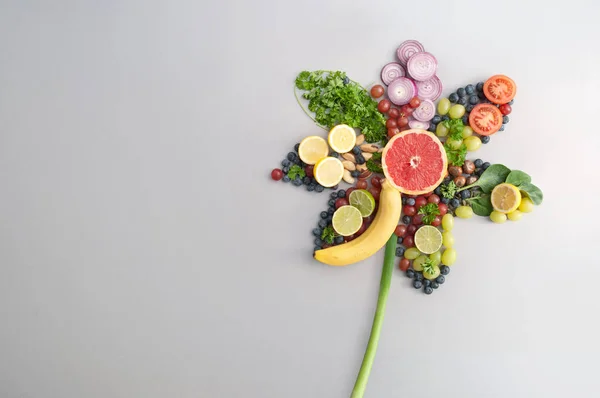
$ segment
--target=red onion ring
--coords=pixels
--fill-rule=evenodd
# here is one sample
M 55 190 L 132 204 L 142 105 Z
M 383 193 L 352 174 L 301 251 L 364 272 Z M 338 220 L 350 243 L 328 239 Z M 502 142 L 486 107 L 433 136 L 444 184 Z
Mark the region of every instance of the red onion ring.
M 436 74 L 437 68 L 437 59 L 431 54 L 427 52 L 423 52 L 417 53 L 410 57 L 407 63 L 407 71 L 409 76 L 418 81 L 425 81 L 430 79 Z
M 400 64 L 404 66 L 407 65 L 408 60 L 413 54 L 425 51 L 423 45 L 419 42 L 415 40 L 407 40 L 400 44 L 396 52 L 398 60 L 399 60 Z
M 426 130 L 430 127 L 430 123 L 427 121 L 424 122 L 411 119 L 408 123 L 409 128 L 414 129 L 421 129 Z
M 421 103 L 417 109 L 415 109 L 412 115 L 415 120 L 423 122 L 427 122 L 435 116 L 436 110 L 435 104 L 430 99 L 426 99 L 421 101 Z
M 415 83 L 418 89 L 419 97 L 421 100 L 428 99 L 434 101 L 438 99 L 441 95 L 443 90 L 443 86 L 441 80 L 437 76 L 433 76 L 431 79 L 424 81 L 418 81 Z
M 400 77 L 390 83 L 388 87 L 388 96 L 391 102 L 399 106 L 409 103 L 411 99 L 417 95 L 417 90 L 416 86 L 412 80 L 408 78 L 404 77 Z
M 381 79 L 385 85 L 388 85 L 395 80 L 400 77 L 404 77 L 406 74 L 404 68 L 398 63 L 393 62 L 387 64 L 382 68 L 381 75 Z

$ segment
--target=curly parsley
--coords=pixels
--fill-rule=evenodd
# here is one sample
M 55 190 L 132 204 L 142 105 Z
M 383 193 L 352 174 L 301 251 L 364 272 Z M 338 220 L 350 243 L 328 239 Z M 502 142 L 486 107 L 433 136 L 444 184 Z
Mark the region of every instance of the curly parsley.
M 447 143 L 444 146 L 447 155 L 448 163 L 454 166 L 462 166 L 464 163 L 466 157 L 467 151 L 466 145 L 463 142 L 458 149 L 455 149 Z
M 456 185 L 453 181 L 448 182 L 450 183 L 441 186 L 441 193 L 444 198 L 448 199 L 452 199 L 458 191 L 458 187 Z
M 335 236 L 335 232 L 332 226 L 328 225 L 323 231 L 321 235 L 321 239 L 327 243 L 332 244 L 334 240 Z
M 464 125 L 461 119 L 450 119 L 441 123 L 449 130 L 448 135 L 448 139 L 455 141 L 459 141 L 463 139 L 462 134 L 464 129 Z
M 366 164 L 367 169 L 373 172 L 379 173 L 383 173 L 382 165 L 381 164 L 381 160 L 382 154 L 378 152 L 375 153 L 374 152 L 372 158 L 367 161 Z
M 302 178 L 306 176 L 305 170 L 301 167 L 298 165 L 294 165 L 290 167 L 290 168 L 287 175 L 291 180 L 295 180 L 297 177 Z
M 437 215 L 441 215 L 437 204 L 433 203 L 428 203 L 427 205 L 423 206 L 419 209 L 418 214 L 424 215 L 423 216 L 422 220 L 424 224 L 430 225 L 434 220 Z

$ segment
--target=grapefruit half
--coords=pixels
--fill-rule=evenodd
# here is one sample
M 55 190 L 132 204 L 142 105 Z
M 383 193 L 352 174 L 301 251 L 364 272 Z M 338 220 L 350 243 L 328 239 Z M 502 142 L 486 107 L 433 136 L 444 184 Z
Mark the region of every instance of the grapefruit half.
M 403 194 L 412 195 L 419 195 L 433 191 L 442 181 L 446 175 L 448 163 L 445 150 L 441 142 L 433 133 L 420 129 L 410 129 L 395 135 L 384 148 L 382 156 L 382 166 L 384 174 L 390 183 Z

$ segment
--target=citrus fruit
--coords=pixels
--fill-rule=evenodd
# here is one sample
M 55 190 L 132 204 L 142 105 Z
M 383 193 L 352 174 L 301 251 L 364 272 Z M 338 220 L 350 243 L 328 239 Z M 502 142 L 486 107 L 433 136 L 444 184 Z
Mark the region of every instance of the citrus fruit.
M 414 241 L 416 246 L 419 251 L 425 254 L 431 254 L 437 252 L 441 248 L 442 244 L 442 235 L 440 231 L 435 227 L 429 225 L 425 225 L 417 230 L 414 237 Z
M 330 131 L 328 137 L 328 142 L 330 147 L 335 151 L 339 153 L 346 153 L 352 150 L 356 143 L 356 135 L 355 130 L 351 127 L 345 124 L 341 124 L 333 127 Z
M 410 129 L 395 135 L 388 143 L 383 150 L 382 159 L 382 166 L 384 174 L 390 183 L 402 193 L 409 195 L 418 195 L 433 191 L 442 181 L 447 172 L 447 158 L 445 150 L 438 138 L 430 132 L 420 129 Z
M 521 202 L 521 194 L 518 188 L 511 184 L 507 183 L 503 183 L 498 185 L 492 190 L 491 197 L 491 202 L 493 207 L 495 211 L 502 213 L 510 213 L 517 209 Z
M 354 207 L 349 205 L 345 205 L 338 208 L 333 215 L 332 220 L 332 225 L 335 231 L 339 234 L 343 236 L 348 236 L 352 235 L 358 231 L 362 225 L 363 221 L 362 216 L 359 210 Z
M 329 152 L 329 148 L 327 143 L 322 137 L 316 136 L 310 136 L 305 138 L 301 141 L 298 149 L 298 153 L 301 160 L 305 163 L 309 165 L 314 165 L 320 160 L 328 156 Z
M 343 165 L 339 159 L 332 157 L 324 157 L 316 163 L 314 167 L 313 172 L 314 177 L 319 184 L 325 187 L 332 187 L 340 183 L 342 179 L 344 173 L 344 169 Z
M 360 190 L 355 190 L 350 193 L 349 200 L 350 205 L 356 207 L 361 213 L 362 217 L 366 217 L 370 216 L 373 212 L 375 208 L 375 200 L 372 194 L 368 191 L 363 189 L 358 189 Z

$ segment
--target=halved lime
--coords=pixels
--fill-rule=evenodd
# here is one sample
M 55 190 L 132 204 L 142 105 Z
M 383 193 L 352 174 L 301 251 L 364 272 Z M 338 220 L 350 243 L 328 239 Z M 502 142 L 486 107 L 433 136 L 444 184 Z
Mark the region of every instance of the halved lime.
M 414 237 L 414 241 L 415 245 L 422 253 L 427 254 L 431 254 L 437 252 L 441 248 L 442 244 L 442 235 L 438 228 L 429 225 L 425 225 L 418 229 Z
M 345 205 L 338 208 L 333 215 L 332 220 L 332 225 L 335 231 L 339 234 L 343 236 L 349 236 L 354 234 L 361 228 L 363 221 L 362 215 L 358 209 L 354 207 L 349 205 Z
M 360 190 L 355 190 L 350 193 L 349 200 L 350 205 L 358 209 L 363 217 L 367 217 L 371 215 L 375 208 L 375 201 L 373 195 L 369 191 L 362 189 L 358 189 Z

